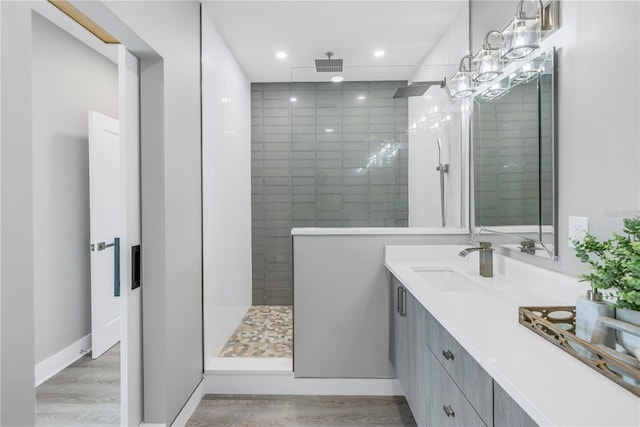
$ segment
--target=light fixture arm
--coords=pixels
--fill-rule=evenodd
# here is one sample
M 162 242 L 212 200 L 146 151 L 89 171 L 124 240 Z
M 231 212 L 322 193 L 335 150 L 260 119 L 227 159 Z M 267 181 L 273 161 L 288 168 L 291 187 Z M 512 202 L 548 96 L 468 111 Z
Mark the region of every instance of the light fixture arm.
M 471 70 L 472 66 L 472 55 L 468 54 L 468 55 L 463 56 L 460 61 L 459 67 L 459 71 L 462 72 L 468 72 Z M 464 60 L 468 58 L 469 68 L 466 68 L 464 64 Z
M 482 49 L 487 50 L 489 50 L 494 49 L 490 43 L 488 38 L 492 35 L 496 35 L 498 39 L 499 39 L 501 44 L 504 43 L 504 39 L 503 35 L 500 31 L 496 30 L 491 30 L 485 35 L 484 42 Z
M 520 0 L 518 4 L 517 9 L 516 18 L 519 19 L 523 19 L 534 18 L 532 17 L 528 17 L 524 11 L 523 9 L 524 3 L 525 0 Z M 543 9 L 543 5 L 541 0 L 528 0 L 536 3 L 537 9 L 538 9 L 538 13 L 537 18 L 542 19 L 543 14 L 542 11 Z

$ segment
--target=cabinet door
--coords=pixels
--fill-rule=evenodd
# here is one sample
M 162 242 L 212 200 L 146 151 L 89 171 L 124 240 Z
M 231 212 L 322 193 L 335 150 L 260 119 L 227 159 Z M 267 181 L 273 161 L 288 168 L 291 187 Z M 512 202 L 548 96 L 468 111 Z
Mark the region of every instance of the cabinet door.
M 426 425 L 426 410 L 425 383 L 424 352 L 428 350 L 426 346 L 425 313 L 426 311 L 413 295 L 407 292 L 407 332 L 408 366 L 409 377 L 408 379 L 409 387 L 405 391 L 413 414 L 418 426 Z
M 529 427 L 538 426 L 531 418 L 506 392 L 494 381 L 494 425 L 497 427 L 507 427 L 512 426 Z
M 390 349 L 390 358 L 396 372 L 396 375 L 406 395 L 409 386 L 408 381 L 409 376 L 408 367 L 407 333 L 406 298 L 406 289 L 396 278 L 392 276 L 392 290 L 390 298 L 392 302 L 390 309 L 391 328 L 392 335 Z

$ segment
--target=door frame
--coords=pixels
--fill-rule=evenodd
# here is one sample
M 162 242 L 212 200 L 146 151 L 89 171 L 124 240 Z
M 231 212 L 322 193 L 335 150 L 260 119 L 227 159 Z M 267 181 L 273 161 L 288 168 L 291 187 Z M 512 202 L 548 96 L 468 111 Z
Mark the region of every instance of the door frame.
M 37 13 L 49 19 L 41 10 L 55 7 L 45 1 L 31 2 L 0 2 L 1 31 L 0 60 L 2 64 L 0 79 L 0 174 L 0 284 L 0 338 L 0 425 L 33 425 L 35 418 L 34 298 L 33 257 L 33 183 L 31 113 L 31 68 L 32 14 Z M 130 293 L 120 302 L 127 307 L 128 319 L 125 333 L 131 338 L 127 349 L 141 356 L 134 364 L 128 363 L 129 368 L 126 374 L 121 370 L 129 395 L 126 403 L 122 402 L 123 415 L 121 422 L 127 425 L 138 425 L 142 422 L 143 406 L 142 381 L 141 290 L 131 291 L 128 279 L 125 284 Z M 127 132 L 139 142 L 135 146 L 138 154 L 135 164 L 140 171 L 142 111 L 140 107 L 144 91 L 138 90 L 142 78 L 142 68 L 136 63 L 137 83 L 131 83 L 133 68 L 127 67 L 126 71 L 128 86 L 126 108 L 130 128 Z M 118 20 L 119 30 L 125 32 L 123 46 L 132 46 L 127 62 L 135 55 L 143 58 L 146 63 L 162 62 L 162 58 L 122 22 Z M 136 199 L 141 213 L 140 172 L 138 172 L 138 185 L 130 186 L 123 183 L 129 191 L 127 201 Z M 122 256 L 128 267 L 130 246 L 127 242 Z M 162 81 L 156 77 L 152 81 L 159 92 L 163 91 Z M 122 268 L 123 276 L 130 280 L 129 268 Z M 135 225 L 141 230 L 141 214 Z M 107 8 L 102 3 L 92 2 L 98 7 Z M 126 214 L 131 214 L 131 205 Z

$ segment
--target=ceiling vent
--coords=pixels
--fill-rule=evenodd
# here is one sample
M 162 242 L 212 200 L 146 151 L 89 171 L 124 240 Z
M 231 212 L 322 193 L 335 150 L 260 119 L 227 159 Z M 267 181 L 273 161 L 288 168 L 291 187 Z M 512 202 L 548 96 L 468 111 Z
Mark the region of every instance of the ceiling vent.
M 327 59 L 316 59 L 315 62 L 317 72 L 343 72 L 343 59 L 331 59 L 333 52 L 326 52 Z

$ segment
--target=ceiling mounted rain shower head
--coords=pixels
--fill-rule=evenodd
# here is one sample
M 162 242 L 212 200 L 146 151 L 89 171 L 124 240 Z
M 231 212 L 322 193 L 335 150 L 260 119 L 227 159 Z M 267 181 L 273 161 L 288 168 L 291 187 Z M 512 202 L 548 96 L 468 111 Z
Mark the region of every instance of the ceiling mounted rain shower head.
M 438 85 L 442 88 L 446 87 L 446 78 L 441 81 L 433 81 L 415 82 L 411 85 L 404 87 L 399 88 L 394 95 L 393 98 L 405 98 L 424 95 L 431 86 Z
M 333 52 L 326 52 L 327 59 L 316 59 L 315 62 L 317 72 L 343 72 L 343 59 L 331 59 Z

